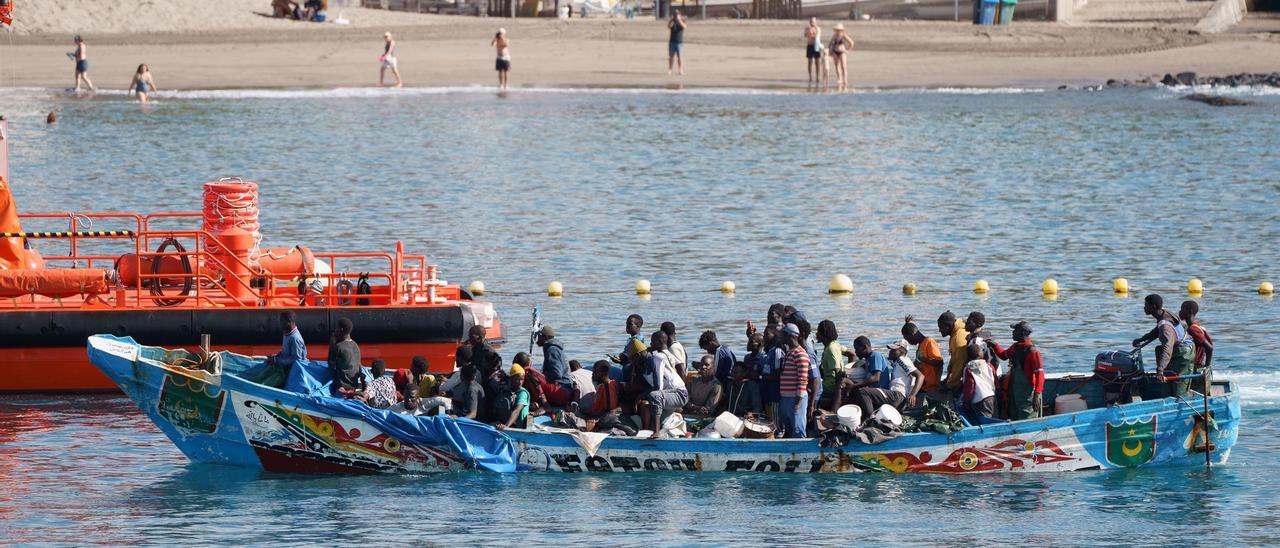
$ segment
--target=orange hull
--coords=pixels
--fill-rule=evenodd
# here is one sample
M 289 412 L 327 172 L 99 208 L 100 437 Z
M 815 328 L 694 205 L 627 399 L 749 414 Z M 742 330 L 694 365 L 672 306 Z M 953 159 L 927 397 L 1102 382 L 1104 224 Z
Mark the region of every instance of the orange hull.
M 88 361 L 86 350 L 82 347 L 32 347 L 28 348 L 0 348 L 0 393 L 119 392 L 118 387 Z M 415 355 L 427 357 L 432 373 L 452 373 L 456 343 L 383 343 L 361 345 L 362 362 L 368 363 L 375 359 L 385 359 L 389 369 L 407 368 Z M 269 355 L 279 351 L 279 346 L 232 345 L 216 346 L 215 350 L 226 350 L 243 355 Z M 328 349 L 326 345 L 308 345 L 308 356 L 312 359 L 324 361 Z M 187 347 L 194 352 L 196 347 Z

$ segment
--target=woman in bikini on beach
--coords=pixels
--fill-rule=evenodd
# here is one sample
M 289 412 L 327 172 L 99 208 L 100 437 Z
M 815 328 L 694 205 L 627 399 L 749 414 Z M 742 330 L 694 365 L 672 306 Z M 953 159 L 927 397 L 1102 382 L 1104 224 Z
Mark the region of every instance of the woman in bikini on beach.
M 140 64 L 131 82 L 129 91 L 135 92 L 139 102 L 144 104 L 148 102 L 148 93 L 155 91 L 156 87 L 147 64 Z
M 828 48 L 834 62 L 838 89 L 844 90 L 848 83 L 847 70 L 847 59 L 848 52 L 854 47 L 854 41 L 848 35 L 842 23 L 834 25 L 834 35 L 829 44 Z

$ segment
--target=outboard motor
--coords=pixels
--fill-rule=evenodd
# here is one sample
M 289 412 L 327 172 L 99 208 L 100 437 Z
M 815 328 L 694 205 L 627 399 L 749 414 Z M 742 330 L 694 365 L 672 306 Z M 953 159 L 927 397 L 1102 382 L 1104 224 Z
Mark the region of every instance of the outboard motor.
M 1103 382 L 1106 405 L 1125 404 L 1131 402 L 1134 391 L 1145 376 L 1140 346 L 1129 351 L 1108 351 L 1100 353 L 1095 357 L 1094 376 Z

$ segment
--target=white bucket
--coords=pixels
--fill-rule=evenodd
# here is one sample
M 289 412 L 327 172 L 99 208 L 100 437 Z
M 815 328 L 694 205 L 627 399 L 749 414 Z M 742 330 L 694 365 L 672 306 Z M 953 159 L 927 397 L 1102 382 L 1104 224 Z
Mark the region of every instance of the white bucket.
M 902 422 L 902 417 L 899 411 L 891 405 L 885 404 L 880 407 L 873 416 L 874 419 L 886 421 L 896 426 L 901 426 Z
M 862 418 L 862 412 L 860 407 L 856 405 L 845 405 L 837 409 L 837 417 L 840 425 L 851 429 L 856 429 L 861 424 Z
M 1087 404 L 1083 396 L 1079 394 L 1066 394 L 1055 397 L 1054 414 L 1059 415 L 1088 410 Z
M 640 430 L 636 433 L 634 437 L 639 438 L 648 438 L 653 437 L 654 431 L 645 429 L 647 430 Z
M 858 382 L 863 381 L 867 376 L 866 369 L 861 365 L 852 365 L 845 370 L 846 375 L 851 381 Z
M 741 419 L 729 412 L 724 412 L 717 417 L 713 424 L 715 431 L 723 438 L 736 438 L 742 435 L 745 424 Z
M 670 415 L 663 421 L 662 428 L 666 435 L 672 437 L 683 437 L 687 432 L 686 424 L 682 413 L 675 412 Z

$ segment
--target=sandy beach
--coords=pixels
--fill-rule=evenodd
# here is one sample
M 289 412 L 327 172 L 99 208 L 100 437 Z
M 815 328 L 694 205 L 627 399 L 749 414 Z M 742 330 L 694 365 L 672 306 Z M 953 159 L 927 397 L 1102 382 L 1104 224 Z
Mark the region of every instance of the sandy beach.
M 0 43 L 0 87 L 71 87 L 73 66 L 66 58 L 73 34 L 83 34 L 90 46 L 91 76 L 100 88 L 125 89 L 137 63 L 149 63 L 161 89 L 366 86 L 376 84 L 382 31 L 393 31 L 399 42 L 399 62 L 406 86 L 491 85 L 495 78 L 489 40 L 499 26 L 507 27 L 513 44 L 512 86 L 699 86 L 769 88 L 804 87 L 802 21 L 691 20 L 686 36 L 686 76 L 666 75 L 666 24 L 649 19 L 502 19 L 405 13 L 356 8 L 342 10 L 350 25 L 304 23 L 267 17 L 267 1 L 225 0 L 217 3 L 175 0 L 162 8 L 143 0 L 112 1 L 110 8 L 87 0 L 66 0 L 38 5 L 23 4 L 8 39 Z M 1207 74 L 1276 71 L 1280 50 L 1277 20 L 1253 18 L 1227 34 L 1199 35 L 1185 29 L 1125 26 L 1078 26 L 1040 22 L 1018 22 L 1009 28 L 978 27 L 967 23 L 892 21 L 843 21 L 857 43 L 849 62 L 853 86 L 863 88 L 916 87 L 1044 87 L 1099 84 L 1109 79 L 1133 80 L 1187 70 Z M 822 21 L 828 35 L 836 21 Z

